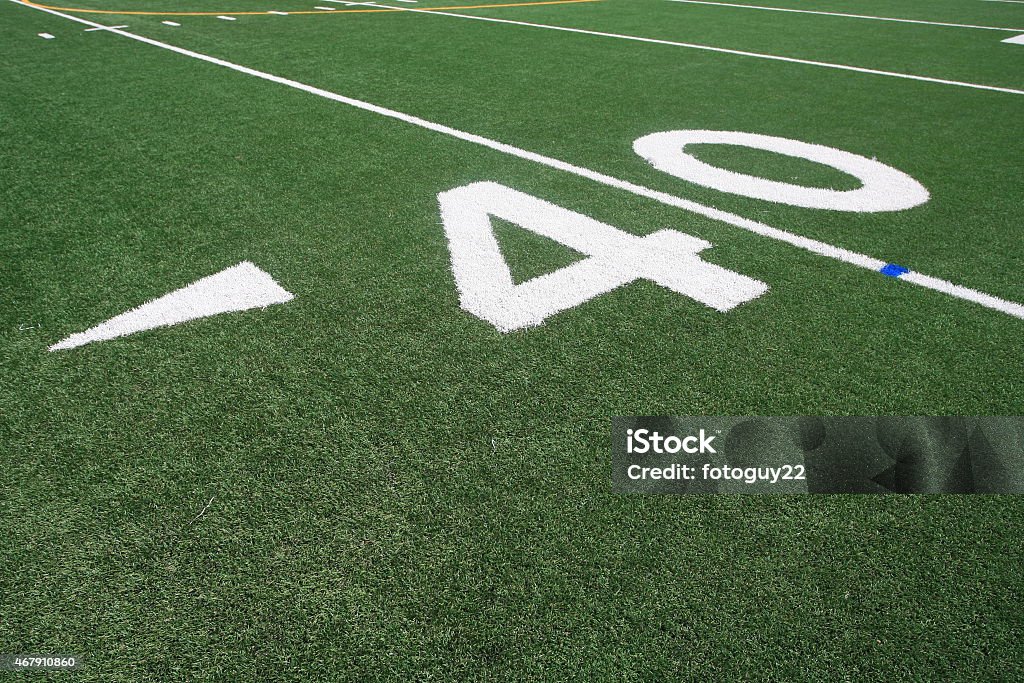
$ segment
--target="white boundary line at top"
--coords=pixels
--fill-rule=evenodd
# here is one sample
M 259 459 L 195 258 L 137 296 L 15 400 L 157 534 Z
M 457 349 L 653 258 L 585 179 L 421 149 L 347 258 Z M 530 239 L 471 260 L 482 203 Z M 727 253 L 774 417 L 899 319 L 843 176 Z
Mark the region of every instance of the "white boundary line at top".
M 705 5 L 770 11 L 850 18 L 937 26 L 1013 32 L 1024 32 L 1024 29 L 1010 28 L 930 21 L 843 13 L 752 5 L 735 3 L 730 3 L 705 0 L 668 0 L 672 2 L 690 4 Z
M 737 50 L 704 45 L 604 32 L 491 17 L 386 5 L 374 2 L 365 2 L 364 5 L 376 7 L 437 16 L 443 16 L 551 30 L 647 43 L 702 50 L 720 53 L 855 72 L 918 81 L 1019 95 L 1024 95 L 1024 90 L 965 82 L 833 63 L 801 59 L 770 54 Z
M 248 75 L 426 129 L 574 175 L 737 227 L 756 234 L 789 244 L 803 250 L 876 272 L 887 266 L 885 261 L 773 227 L 747 218 L 559 160 L 401 112 L 278 76 L 119 29 L 108 28 L 107 32 Z M 899 279 L 998 311 L 1019 319 L 1024 319 L 1024 305 L 996 297 L 986 293 L 908 270 Z M 80 17 L 14 0 L 9 0 L 15 4 L 85 25 L 98 27 L 102 25 Z
M 983 0 L 990 2 L 997 2 L 1013 4 L 1024 4 L 1024 0 Z

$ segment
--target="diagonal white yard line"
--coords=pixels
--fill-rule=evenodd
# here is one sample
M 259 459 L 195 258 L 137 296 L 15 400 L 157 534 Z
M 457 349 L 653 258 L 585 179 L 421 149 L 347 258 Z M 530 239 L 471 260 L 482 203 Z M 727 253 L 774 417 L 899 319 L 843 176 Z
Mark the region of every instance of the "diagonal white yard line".
M 833 63 L 794 58 L 770 54 L 729 49 L 700 44 L 680 42 L 552 25 L 440 11 L 391 6 L 367 1 L 364 5 L 403 11 L 528 27 L 552 30 L 572 33 L 694 49 L 741 56 L 841 70 L 883 76 L 1020 95 L 1024 95 L 1024 90 L 965 82 Z
M 1021 32 L 1022 29 L 930 21 L 843 13 L 752 5 L 735 3 L 715 2 L 707 0 L 668 0 L 672 2 L 689 4 L 706 5 L 736 8 L 827 16 L 916 24 L 938 26 L 1014 32 Z
M 810 252 L 873 271 L 878 271 L 887 265 L 885 261 L 776 228 L 718 209 L 626 181 L 592 170 L 404 113 L 231 62 L 118 29 L 111 29 L 107 32 L 146 44 L 337 102 L 485 147 L 505 154 L 556 169 L 671 206 L 729 224 L 756 234 L 783 242 Z M 900 279 L 999 311 L 1024 320 L 1024 305 L 911 271 L 903 275 Z M 14 0 L 9 0 L 16 4 L 89 26 L 102 26 L 87 19 Z

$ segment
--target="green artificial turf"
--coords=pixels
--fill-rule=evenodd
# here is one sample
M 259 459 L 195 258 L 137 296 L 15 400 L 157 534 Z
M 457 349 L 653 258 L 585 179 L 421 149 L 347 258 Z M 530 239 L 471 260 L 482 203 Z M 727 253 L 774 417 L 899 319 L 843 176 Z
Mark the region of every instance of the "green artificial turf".
M 1012 497 L 648 497 L 611 494 L 610 418 L 615 415 L 1021 414 L 1024 386 L 1020 319 L 822 257 L 583 178 L 81 25 L 5 1 L 0 20 L 0 652 L 76 653 L 84 660 L 80 681 L 739 680 L 1013 680 L 1021 669 L 1024 504 Z M 1019 302 L 1024 300 L 1020 227 L 1024 96 L 535 28 L 412 13 L 181 18 L 90 14 L 96 21 L 557 158 Z M 550 318 L 543 326 L 506 335 L 460 309 L 436 195 L 476 181 L 499 182 L 640 236 L 670 227 L 712 242 L 702 258 L 769 284 L 769 293 L 724 315 L 649 282 L 637 282 Z M 1024 89 L 1024 46 L 999 43 L 1008 33 L 634 0 L 471 11 L 475 15 L 620 33 Z M 905 212 L 863 214 L 796 208 L 726 194 L 661 174 L 631 151 L 634 139 L 655 132 L 690 128 L 766 133 L 835 147 L 892 164 L 929 188 L 930 202 Z M 296 296 L 289 304 L 206 319 L 57 353 L 48 345 L 242 260 L 251 260 Z M 1024 27 L 1024 6 L 984 2 L 820 0 L 811 9 Z M 818 166 L 740 148 L 694 147 L 700 159 L 735 171 L 813 186 L 851 189 L 851 178 Z M 547 272 L 580 255 L 503 223 L 495 228 L 517 281 Z M 310 10 L 299 0 L 90 2 L 81 7 L 168 11 Z

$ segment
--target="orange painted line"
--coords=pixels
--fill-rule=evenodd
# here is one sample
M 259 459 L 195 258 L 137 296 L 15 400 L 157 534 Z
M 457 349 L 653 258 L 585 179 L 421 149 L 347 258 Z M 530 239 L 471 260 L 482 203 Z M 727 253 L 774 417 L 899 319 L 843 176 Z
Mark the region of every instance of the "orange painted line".
M 105 14 L 151 16 L 260 16 L 269 15 L 268 11 L 218 12 L 170 12 L 102 10 L 53 6 L 36 3 L 31 0 L 18 0 L 21 4 L 46 9 L 83 14 Z M 417 7 L 421 11 L 444 11 L 553 5 L 599 2 L 602 0 L 540 0 L 528 2 L 451 6 L 447 7 Z M 382 8 L 378 9 L 347 9 L 315 11 L 289 11 L 287 15 L 334 15 L 352 13 L 390 13 L 407 11 L 405 8 Z

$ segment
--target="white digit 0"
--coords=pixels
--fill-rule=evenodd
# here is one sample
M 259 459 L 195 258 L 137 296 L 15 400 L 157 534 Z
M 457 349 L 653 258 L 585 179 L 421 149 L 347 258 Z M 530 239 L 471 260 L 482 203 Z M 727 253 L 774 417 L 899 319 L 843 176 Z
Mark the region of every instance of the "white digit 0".
M 732 194 L 801 207 L 857 212 L 876 212 L 904 210 L 921 204 L 929 200 L 929 192 L 911 176 L 878 161 L 830 147 L 779 137 L 731 131 L 680 130 L 650 134 L 634 141 L 634 151 L 659 170 L 686 181 Z M 721 144 L 742 146 L 804 159 L 831 167 L 856 177 L 863 184 L 859 188 L 845 191 L 808 187 L 751 176 L 716 167 L 701 161 L 685 150 L 691 144 Z

